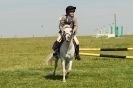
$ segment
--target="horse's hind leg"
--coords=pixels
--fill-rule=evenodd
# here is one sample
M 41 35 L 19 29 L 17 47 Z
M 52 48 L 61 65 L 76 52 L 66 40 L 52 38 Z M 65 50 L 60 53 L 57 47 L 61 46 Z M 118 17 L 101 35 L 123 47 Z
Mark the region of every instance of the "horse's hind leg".
M 66 60 L 65 64 L 66 74 L 68 71 L 69 65 L 69 61 L 67 60 Z
M 58 65 L 58 59 L 55 59 L 55 64 L 54 69 L 53 76 L 55 76 L 57 67 Z
M 68 77 L 70 72 L 71 72 L 72 68 L 72 61 L 69 61 L 68 63 L 66 76 Z

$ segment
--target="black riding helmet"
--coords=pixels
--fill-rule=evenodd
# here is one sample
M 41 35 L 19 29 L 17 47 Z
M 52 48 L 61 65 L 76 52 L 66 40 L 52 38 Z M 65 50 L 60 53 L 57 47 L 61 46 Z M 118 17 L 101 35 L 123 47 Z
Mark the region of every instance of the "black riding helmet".
M 76 8 L 77 7 L 72 6 L 68 6 L 66 9 L 66 14 L 69 14 L 71 12 L 75 12 Z

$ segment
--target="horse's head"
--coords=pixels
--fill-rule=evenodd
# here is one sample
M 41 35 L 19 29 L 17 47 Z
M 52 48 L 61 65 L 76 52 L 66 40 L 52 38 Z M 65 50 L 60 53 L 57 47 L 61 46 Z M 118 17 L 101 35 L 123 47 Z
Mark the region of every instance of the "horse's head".
M 72 29 L 69 25 L 65 25 L 64 27 L 63 36 L 64 40 L 67 40 L 65 41 L 70 42 L 72 38 L 73 34 L 72 33 Z

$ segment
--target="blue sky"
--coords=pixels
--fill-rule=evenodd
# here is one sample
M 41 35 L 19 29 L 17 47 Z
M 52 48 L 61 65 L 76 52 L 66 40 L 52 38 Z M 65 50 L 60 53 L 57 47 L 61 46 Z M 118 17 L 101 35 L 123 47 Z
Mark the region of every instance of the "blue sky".
M 53 35 L 57 35 L 58 29 L 59 17 L 64 14 L 65 14 L 65 10 L 66 6 L 71 5 L 73 5 L 77 7 L 76 15 L 78 19 L 79 27 L 78 31 L 78 35 L 85 35 L 96 34 L 97 28 L 102 28 L 100 27 L 105 26 L 108 30 L 109 25 L 113 23 L 113 16 L 115 12 L 117 15 L 117 23 L 119 26 L 123 25 L 125 34 L 133 34 L 133 0 L 0 0 L 0 36 L 9 37 L 17 36 L 21 37 L 26 36 L 31 36 L 33 35 L 38 36 Z

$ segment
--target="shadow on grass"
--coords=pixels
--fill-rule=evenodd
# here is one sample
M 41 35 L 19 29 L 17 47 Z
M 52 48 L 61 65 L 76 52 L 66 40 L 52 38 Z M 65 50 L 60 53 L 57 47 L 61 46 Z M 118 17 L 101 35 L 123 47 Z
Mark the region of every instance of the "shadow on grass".
M 55 75 L 55 76 L 51 74 L 44 76 L 45 79 L 54 80 L 62 80 L 63 78 L 63 76 L 61 75 Z M 67 80 L 69 76 L 67 74 L 66 78 Z
M 55 75 L 55 76 L 51 74 L 44 76 L 45 79 L 54 80 L 62 80 L 63 76 L 61 75 Z

